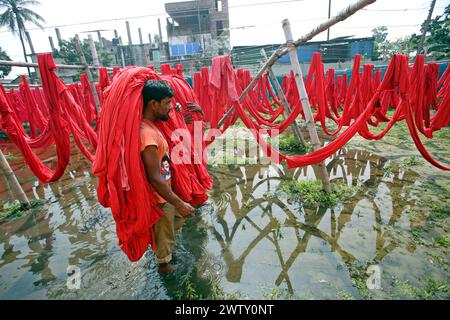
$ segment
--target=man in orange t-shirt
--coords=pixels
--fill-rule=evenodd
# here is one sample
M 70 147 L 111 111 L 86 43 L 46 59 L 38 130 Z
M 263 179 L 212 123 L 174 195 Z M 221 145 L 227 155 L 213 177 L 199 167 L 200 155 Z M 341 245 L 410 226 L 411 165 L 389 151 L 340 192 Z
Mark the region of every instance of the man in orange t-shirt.
M 173 96 L 173 91 L 164 81 L 152 80 L 148 80 L 142 91 L 144 105 L 143 114 L 143 119 L 140 126 L 140 139 L 141 155 L 148 181 L 153 188 L 155 200 L 164 213 L 160 220 L 155 224 L 154 228 L 156 247 L 156 254 L 159 264 L 158 271 L 163 273 L 175 271 L 175 267 L 170 263 L 174 256 L 173 249 L 175 242 L 175 233 L 183 224 L 184 218 L 192 217 L 194 209 L 191 205 L 185 202 L 174 193 L 171 188 L 170 157 L 168 144 L 164 137 L 154 123 L 157 120 L 168 121 L 171 108 L 171 100 Z

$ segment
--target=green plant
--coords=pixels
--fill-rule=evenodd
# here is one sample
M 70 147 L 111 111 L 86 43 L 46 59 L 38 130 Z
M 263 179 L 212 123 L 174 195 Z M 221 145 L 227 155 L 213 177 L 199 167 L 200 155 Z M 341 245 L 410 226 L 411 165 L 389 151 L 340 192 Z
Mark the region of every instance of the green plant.
M 43 205 L 45 202 L 44 200 L 34 199 L 30 201 L 30 207 L 27 208 L 26 206 L 16 201 L 14 202 L 6 202 L 6 203 L 2 201 L 0 204 L 0 221 L 9 221 L 23 216 L 32 209 Z
M 290 135 L 281 136 L 279 140 L 279 147 L 280 151 L 291 152 L 293 152 L 301 154 L 305 154 L 313 150 L 312 146 L 308 144 L 306 146 L 301 143 L 294 135 L 290 134 Z
M 300 181 L 292 180 L 290 181 L 285 181 L 281 183 L 281 190 L 287 194 L 289 200 L 298 202 L 307 207 L 317 207 L 315 206 L 334 207 L 337 203 L 348 201 L 353 194 L 353 188 L 346 185 L 338 184 L 332 184 L 332 190 L 329 194 L 323 190 L 322 182 L 317 180 L 304 180 Z

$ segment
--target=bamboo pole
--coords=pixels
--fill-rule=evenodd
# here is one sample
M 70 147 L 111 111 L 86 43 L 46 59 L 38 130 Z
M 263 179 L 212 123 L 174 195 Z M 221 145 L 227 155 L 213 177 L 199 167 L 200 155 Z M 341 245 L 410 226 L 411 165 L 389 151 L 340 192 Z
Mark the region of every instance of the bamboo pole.
M 5 176 L 7 179 L 12 192 L 14 196 L 16 196 L 19 201 L 23 206 L 27 208 L 30 207 L 30 203 L 24 191 L 19 183 L 17 178 L 15 175 L 2 151 L 0 149 L 0 166 L 3 171 Z
M 98 112 L 100 113 L 100 104 L 99 100 L 95 86 L 93 77 L 82 49 L 81 42 L 78 35 L 76 35 L 75 38 L 75 42 L 76 48 L 80 56 L 81 61 L 87 74 L 89 83 L 90 83 L 91 87 L 93 93 L 96 106 Z
M 92 55 L 93 61 L 94 66 L 99 67 L 100 67 L 100 62 L 93 37 L 91 34 L 88 34 L 88 38 L 90 49 Z
M 304 83 L 296 47 L 293 42 L 293 38 L 290 25 L 289 20 L 285 19 L 282 24 L 286 39 L 292 67 L 295 77 L 300 99 L 304 113 L 307 127 L 314 150 L 319 150 L 322 146 L 316 129 L 312 111 Z M 322 177 L 323 187 L 326 192 L 331 192 L 329 177 L 324 160 L 318 164 Z
M 328 29 L 339 22 L 343 21 L 358 11 L 371 4 L 377 1 L 375 0 L 359 0 L 338 13 L 337 15 L 323 23 L 318 26 L 302 37 L 292 43 L 297 47 L 305 43 L 310 40 L 317 35 L 324 31 Z M 287 47 L 281 47 L 272 54 L 264 66 L 262 66 L 258 73 L 254 78 L 247 88 L 244 90 L 243 95 L 247 94 L 254 86 L 258 80 L 267 69 L 267 68 L 272 66 L 276 61 L 288 53 Z M 219 127 L 224 124 L 225 119 L 229 117 L 234 110 L 233 106 L 222 118 L 219 123 Z
M 288 118 L 291 112 L 291 109 L 284 92 L 283 91 L 271 67 L 269 67 L 268 70 L 269 75 L 272 79 L 275 85 L 275 87 L 279 95 L 281 101 L 279 101 L 283 104 L 284 108 L 284 114 L 285 118 Z M 302 144 L 304 146 L 306 146 L 306 142 L 302 133 L 301 130 L 298 125 L 297 120 L 294 120 L 294 121 L 291 125 L 294 134 L 299 140 Z M 265 63 L 267 60 L 267 55 L 263 47 L 261 50 L 261 54 L 263 58 L 262 61 Z

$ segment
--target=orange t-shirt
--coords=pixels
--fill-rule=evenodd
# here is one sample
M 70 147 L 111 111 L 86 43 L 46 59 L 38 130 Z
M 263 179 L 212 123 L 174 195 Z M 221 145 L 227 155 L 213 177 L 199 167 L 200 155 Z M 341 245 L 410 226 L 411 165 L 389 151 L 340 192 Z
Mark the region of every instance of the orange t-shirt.
M 167 142 L 162 134 L 156 126 L 150 121 L 146 119 L 143 119 L 140 125 L 140 149 L 142 153 L 146 147 L 151 146 L 157 146 L 158 160 L 160 164 L 161 176 L 167 185 L 171 186 L 170 160 L 169 153 L 169 148 Z M 160 196 L 155 190 L 154 192 L 155 200 L 159 204 L 168 202 Z

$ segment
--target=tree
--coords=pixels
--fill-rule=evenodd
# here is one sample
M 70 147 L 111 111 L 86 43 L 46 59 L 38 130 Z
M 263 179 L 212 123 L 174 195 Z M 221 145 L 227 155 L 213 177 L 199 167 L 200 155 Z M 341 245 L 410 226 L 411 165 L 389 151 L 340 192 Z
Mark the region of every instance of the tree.
M 425 40 L 425 51 L 428 55 L 433 57 L 437 59 L 441 59 L 448 58 L 450 54 L 450 5 L 447 5 L 444 11 L 443 15 L 437 16 L 431 20 L 429 25 Z M 420 35 L 413 34 L 411 41 L 419 43 L 420 39 Z
M 381 27 L 376 27 L 376 28 L 372 30 L 373 36 L 375 38 L 375 42 L 378 43 L 382 43 L 385 41 L 386 41 L 388 34 L 388 28 L 385 26 L 379 26 Z
M 0 79 L 2 79 L 6 76 L 11 72 L 11 66 L 0 66 Z M 0 60 L 12 61 L 11 60 L 11 59 L 6 52 L 7 51 L 2 50 L 1 46 L 0 49 Z
M 387 29 L 388 30 L 386 26 L 380 26 L 372 30 L 373 35 L 375 42 L 375 46 L 374 48 L 375 52 L 374 57 L 375 55 L 375 59 L 379 59 L 384 56 L 385 56 L 385 52 L 383 52 L 383 44 L 386 40 L 388 35 Z
M 0 9 L 5 9 L 5 11 L 0 14 L 0 26 L 4 26 L 8 28 L 14 35 L 18 34 L 21 42 L 24 56 L 26 62 L 28 62 L 24 40 L 24 37 L 26 37 L 26 30 L 25 23 L 28 22 L 32 23 L 38 27 L 43 28 L 40 22 L 46 22 L 40 15 L 29 9 L 25 6 L 32 5 L 40 5 L 40 2 L 35 0 L 0 0 Z M 31 79 L 30 71 L 28 67 L 28 72 Z
M 53 55 L 56 58 L 62 58 L 65 64 L 72 65 L 82 65 L 81 60 L 75 44 L 75 38 L 71 38 L 70 40 L 62 40 L 60 43 L 60 50 L 54 50 Z M 96 48 L 100 58 L 102 66 L 111 66 L 113 61 L 112 55 L 104 50 L 100 50 L 100 46 L 98 42 L 95 42 Z M 86 58 L 87 63 L 92 66 L 93 62 L 93 58 L 88 41 L 83 41 L 81 45 L 82 46 L 82 50 Z M 80 71 L 74 76 L 73 80 L 77 82 L 79 78 L 79 74 L 86 72 L 84 71 Z M 96 77 L 95 72 L 92 76 Z
M 436 17 L 430 21 L 427 31 L 424 44 L 425 52 L 428 56 L 438 60 L 448 58 L 450 54 L 450 5 L 447 5 L 442 15 Z M 376 44 L 375 48 L 378 58 L 386 61 L 390 59 L 394 53 L 399 53 L 406 54 L 412 57 L 417 54 L 417 49 L 421 40 L 421 34 L 414 34 L 401 38 L 396 39 L 391 41 L 387 40 L 387 28 L 383 26 L 372 29 Z

